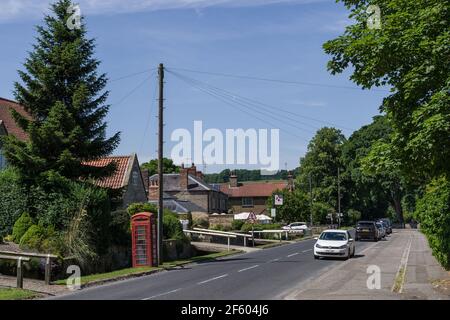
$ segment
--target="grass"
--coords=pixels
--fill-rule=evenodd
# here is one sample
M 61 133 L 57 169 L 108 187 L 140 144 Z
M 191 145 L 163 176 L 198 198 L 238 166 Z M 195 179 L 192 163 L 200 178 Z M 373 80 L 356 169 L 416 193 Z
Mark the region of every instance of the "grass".
M 85 285 L 90 284 L 97 282 L 106 281 L 117 280 L 134 276 L 144 275 L 150 273 L 170 268 L 187 264 L 192 263 L 210 260 L 213 260 L 217 258 L 239 253 L 242 251 L 236 250 L 231 250 L 229 251 L 219 252 L 213 253 L 206 255 L 201 256 L 193 257 L 189 259 L 172 261 L 163 263 L 163 265 L 159 267 L 148 267 L 128 268 L 114 271 L 106 273 L 94 274 L 81 277 L 81 286 Z M 53 284 L 60 285 L 66 285 L 66 279 L 53 282 Z
M 392 289 L 393 292 L 398 293 L 399 293 L 403 285 L 404 279 L 405 279 L 406 269 L 404 266 L 402 266 L 398 273 L 393 286 Z
M 0 300 L 20 300 L 31 299 L 36 297 L 39 296 L 37 293 L 26 290 L 13 288 L 0 288 Z
M 139 267 L 135 268 L 128 268 L 114 271 L 106 273 L 94 274 L 81 277 L 81 285 L 83 285 L 94 282 L 115 279 L 130 276 L 144 274 L 155 271 L 160 270 L 162 268 L 154 267 Z M 52 283 L 59 285 L 66 285 L 66 279 L 62 279 L 64 280 L 59 280 Z

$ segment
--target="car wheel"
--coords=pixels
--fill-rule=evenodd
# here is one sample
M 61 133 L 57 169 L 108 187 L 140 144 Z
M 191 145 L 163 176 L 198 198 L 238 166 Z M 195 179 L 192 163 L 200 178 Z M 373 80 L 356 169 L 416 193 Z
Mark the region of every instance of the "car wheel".
M 344 259 L 347 260 L 351 258 L 351 250 L 349 247 L 346 258 Z
M 314 255 L 314 259 L 316 259 L 316 260 L 320 258 L 316 255 Z
M 378 237 L 375 237 L 374 240 L 376 242 L 378 242 L 379 238 L 378 240 Z
M 356 250 L 354 246 L 352 254 L 352 257 L 356 256 L 355 255 L 355 250 Z

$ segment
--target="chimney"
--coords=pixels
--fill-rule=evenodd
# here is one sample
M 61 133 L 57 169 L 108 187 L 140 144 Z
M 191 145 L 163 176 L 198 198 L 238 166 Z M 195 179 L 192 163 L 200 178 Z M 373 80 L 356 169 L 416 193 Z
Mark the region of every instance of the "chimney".
M 237 175 L 234 173 L 233 172 L 230 176 L 230 187 L 238 187 L 238 182 Z
M 180 169 L 180 189 L 183 190 L 187 190 L 188 188 L 188 176 L 190 168 L 185 168 L 183 163 Z
M 150 183 L 149 187 L 148 196 L 149 200 L 158 200 L 159 198 L 159 187 L 158 180 L 151 180 Z
M 288 179 L 288 189 L 289 191 L 293 191 L 294 187 L 294 185 L 293 176 L 291 171 L 289 171 L 287 179 Z
M 201 171 L 197 171 L 196 173 L 196 177 L 202 180 L 203 180 L 204 176 L 202 172 Z

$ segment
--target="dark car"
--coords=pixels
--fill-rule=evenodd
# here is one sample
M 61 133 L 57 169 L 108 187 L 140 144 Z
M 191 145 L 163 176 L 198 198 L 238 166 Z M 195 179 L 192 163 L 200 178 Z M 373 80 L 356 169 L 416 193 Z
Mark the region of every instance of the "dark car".
M 358 241 L 364 239 L 372 240 L 374 241 L 378 241 L 379 239 L 379 234 L 378 230 L 374 221 L 359 221 L 356 226 L 356 231 L 355 240 Z
M 384 228 L 386 229 L 386 233 L 389 234 L 393 233 L 392 232 L 392 227 L 389 219 L 388 218 L 384 218 L 379 220 L 381 221 L 379 222 L 383 223 Z

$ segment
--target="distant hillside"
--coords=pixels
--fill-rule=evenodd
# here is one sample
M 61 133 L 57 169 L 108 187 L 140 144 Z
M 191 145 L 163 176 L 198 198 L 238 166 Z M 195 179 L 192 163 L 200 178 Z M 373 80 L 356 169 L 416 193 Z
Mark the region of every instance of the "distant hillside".
M 252 181 L 278 180 L 287 180 L 288 171 L 284 170 L 280 170 L 277 174 L 273 175 L 261 175 L 259 170 L 254 170 L 238 169 L 233 171 L 237 176 L 239 182 Z M 229 178 L 232 171 L 229 169 L 225 169 L 219 173 L 205 174 L 204 177 L 205 182 L 212 183 L 222 183 L 229 182 Z M 294 178 L 298 172 L 298 168 L 292 171 Z

